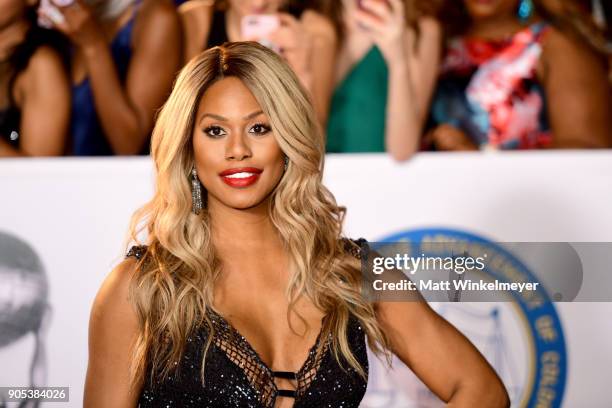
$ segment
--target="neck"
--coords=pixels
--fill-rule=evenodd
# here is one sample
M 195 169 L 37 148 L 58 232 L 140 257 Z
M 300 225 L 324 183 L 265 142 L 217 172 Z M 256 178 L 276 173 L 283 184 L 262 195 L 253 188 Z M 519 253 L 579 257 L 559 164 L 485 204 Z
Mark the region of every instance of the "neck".
M 13 23 L 0 28 L 0 60 L 3 60 L 7 58 L 15 46 L 22 42 L 25 37 L 30 26 L 30 24 L 24 18 Z
M 476 21 L 473 21 L 471 26 L 467 34 L 470 36 L 493 40 L 502 39 L 517 32 L 523 27 L 516 17 L 513 15 L 502 15 Z
M 236 256 L 236 254 L 259 254 L 272 249 L 278 250 L 282 248 L 282 243 L 279 235 L 268 214 L 268 199 L 256 206 L 245 210 L 237 209 L 226 206 L 211 198 L 208 203 L 211 224 L 212 240 L 222 258 L 224 254 L 232 254 L 229 256 Z

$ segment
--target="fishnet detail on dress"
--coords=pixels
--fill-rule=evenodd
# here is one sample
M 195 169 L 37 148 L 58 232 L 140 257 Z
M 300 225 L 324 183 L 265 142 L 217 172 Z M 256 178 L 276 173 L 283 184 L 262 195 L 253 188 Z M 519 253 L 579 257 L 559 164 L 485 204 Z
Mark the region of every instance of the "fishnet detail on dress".
M 274 379 L 274 373 L 263 361 L 247 340 L 224 318 L 209 307 L 208 311 L 216 332 L 213 339 L 214 344 L 225 353 L 228 358 L 243 371 L 253 389 L 257 392 L 259 401 L 263 406 L 273 408 L 279 391 Z M 322 342 L 320 332 L 303 365 L 295 374 L 297 383 L 296 391 L 296 401 L 303 395 L 315 379 L 322 360 L 328 349 L 329 341 Z
M 296 391 L 296 395 L 298 398 L 303 396 L 314 381 L 318 373 L 323 358 L 327 352 L 331 338 L 331 334 L 326 341 L 321 342 L 320 340 L 321 332 L 314 346 L 309 352 L 307 359 L 303 366 L 296 374 L 297 384 Z
M 256 354 L 254 350 L 248 343 L 245 338 L 229 325 L 225 319 L 209 308 L 211 320 L 214 326 L 215 332 L 213 340 L 214 344 L 225 353 L 228 358 L 243 371 L 253 389 L 257 392 L 260 402 L 267 407 L 272 407 L 274 402 L 277 391 L 272 374 L 268 368 L 264 365 Z

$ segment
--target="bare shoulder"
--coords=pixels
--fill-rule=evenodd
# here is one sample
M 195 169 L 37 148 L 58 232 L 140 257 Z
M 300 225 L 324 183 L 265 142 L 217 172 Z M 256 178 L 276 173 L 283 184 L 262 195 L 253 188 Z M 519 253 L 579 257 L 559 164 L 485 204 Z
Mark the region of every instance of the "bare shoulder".
M 146 0 L 141 3 L 137 18 L 135 29 L 137 36 L 142 32 L 146 35 L 151 31 L 156 30 L 163 30 L 169 27 L 179 28 L 180 22 L 178 14 L 174 5 L 171 0 Z
M 43 45 L 38 47 L 31 57 L 28 67 L 34 70 L 38 70 L 55 69 L 63 66 L 61 59 L 58 53 L 51 46 Z
M 603 69 L 603 61 L 589 45 L 582 41 L 553 27 L 549 27 L 546 32 L 543 43 L 543 55 L 547 70 L 557 66 L 562 66 L 566 68 L 577 67 L 584 68 L 592 67 L 596 69 Z M 564 64 L 556 64 L 561 60 Z
M 15 88 L 17 104 L 23 99 L 21 94 L 24 90 L 28 93 L 32 90 L 34 94 L 44 89 L 54 89 L 58 89 L 57 85 L 64 85 L 67 91 L 67 74 L 63 63 L 58 53 L 50 46 L 44 45 L 37 48 L 30 59 L 26 69 L 17 79 Z
M 108 275 L 102 285 L 95 299 L 91 312 L 89 330 L 89 357 L 84 396 L 84 406 L 91 408 L 106 407 L 110 406 L 124 408 L 137 406 L 136 401 L 138 397 L 138 390 L 132 387 L 130 369 L 139 328 L 139 324 L 137 314 L 130 300 L 130 286 L 138 267 L 138 261 L 132 258 L 127 258 Z
M 138 261 L 131 257 L 124 260 L 110 272 L 104 281 L 95 299 L 92 310 L 92 321 L 93 329 L 101 328 L 105 330 L 110 329 L 115 331 L 118 323 L 123 323 L 122 326 L 128 326 L 133 329 L 137 328 L 136 321 L 137 323 L 136 314 L 129 299 L 131 282 L 135 275 L 137 270 Z M 107 323 L 113 323 L 110 328 L 104 327 Z
M 318 12 L 310 9 L 308 9 L 303 12 L 300 20 L 306 28 L 309 31 L 313 34 L 321 36 L 327 38 L 331 39 L 335 39 L 336 35 L 335 29 L 333 24 L 329 18 Z
M 34 78 L 43 78 L 49 75 L 58 75 L 65 74 L 65 70 L 60 56 L 51 46 L 43 45 L 38 47 L 31 57 L 28 65 L 24 73 L 26 76 L 30 76 Z

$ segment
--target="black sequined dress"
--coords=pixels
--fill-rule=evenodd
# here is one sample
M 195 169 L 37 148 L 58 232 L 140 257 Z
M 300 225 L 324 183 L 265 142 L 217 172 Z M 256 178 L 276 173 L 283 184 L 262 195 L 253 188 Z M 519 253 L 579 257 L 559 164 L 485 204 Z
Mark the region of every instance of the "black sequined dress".
M 341 368 L 330 350 L 331 336 L 323 339 L 320 332 L 301 369 L 294 373 L 274 371 L 266 365 L 247 341 L 229 322 L 209 307 L 207 312 L 215 328 L 215 334 L 206 358 L 204 375 L 205 383 L 201 382 L 200 370 L 208 331 L 204 328 L 197 330 L 188 338 L 184 354 L 174 374 L 160 381 L 146 381 L 138 405 L 143 408 L 156 407 L 226 407 L 271 408 L 275 406 L 276 398 L 294 398 L 294 408 L 312 408 L 316 407 L 343 408 L 358 407 L 366 391 L 367 382 L 346 361 Z M 368 368 L 365 333 L 358 319 L 351 315 L 347 329 L 347 338 L 353 354 L 367 374 Z M 274 380 L 275 377 L 293 380 L 295 390 L 279 389 Z M 133 247 L 127 255 L 141 258 L 147 247 Z M 360 255 L 354 244 L 351 251 L 356 257 Z M 360 246 L 363 241 L 352 241 Z

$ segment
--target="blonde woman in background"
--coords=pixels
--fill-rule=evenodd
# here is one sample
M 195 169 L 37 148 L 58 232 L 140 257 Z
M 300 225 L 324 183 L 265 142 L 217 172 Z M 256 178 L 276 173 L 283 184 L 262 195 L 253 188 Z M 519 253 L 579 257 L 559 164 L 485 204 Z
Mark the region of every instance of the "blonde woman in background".
M 362 294 L 359 243 L 341 237 L 344 209 L 337 205 L 332 194 L 322 185 L 324 141 L 306 92 L 288 65 L 272 51 L 256 43 L 232 43 L 206 51 L 183 68 L 170 97 L 161 112 L 153 134 L 152 153 L 157 172 L 156 196 L 133 217 L 132 238 L 147 230 L 146 246 L 132 246 L 127 259 L 108 276 L 94 303 L 90 325 L 90 344 L 84 407 L 233 407 L 357 407 L 366 390 L 368 370 L 366 343 L 378 354 L 395 353 L 441 398 L 455 407 L 508 407 L 508 396 L 498 377 L 472 344 L 419 298 L 408 302 L 372 302 Z
M 306 6 L 307 2 L 300 0 L 228 0 L 224 1 L 202 0 L 191 0 L 181 5 L 179 10 L 183 21 L 185 44 L 185 57 L 187 61 L 204 50 L 231 41 L 254 40 L 263 42 L 274 48 L 287 61 L 311 96 L 319 120 L 322 125 L 326 124 L 333 85 L 336 41 L 337 41 L 332 23 L 322 15 Z M 256 36 L 248 39 L 242 31 L 244 18 L 254 17 L 272 17 L 279 25 L 274 31 L 264 37 Z
M 429 102 L 435 86 L 441 50 L 442 35 L 439 25 L 435 19 L 432 2 L 415 0 L 319 0 L 319 5 L 325 14 L 331 17 L 341 38 L 336 72 L 335 87 L 327 130 L 327 152 L 387 152 L 397 160 L 405 160 L 418 150 L 422 130 L 427 117 Z
M 62 32 L 68 36 L 74 47 L 71 64 L 72 74 L 72 117 L 70 129 L 70 153 L 77 155 L 126 155 L 137 154 L 146 150 L 156 111 L 163 103 L 170 91 L 174 77 L 181 64 L 181 36 L 180 21 L 171 0 L 77 0 L 60 8 L 61 16 L 45 15 Z

